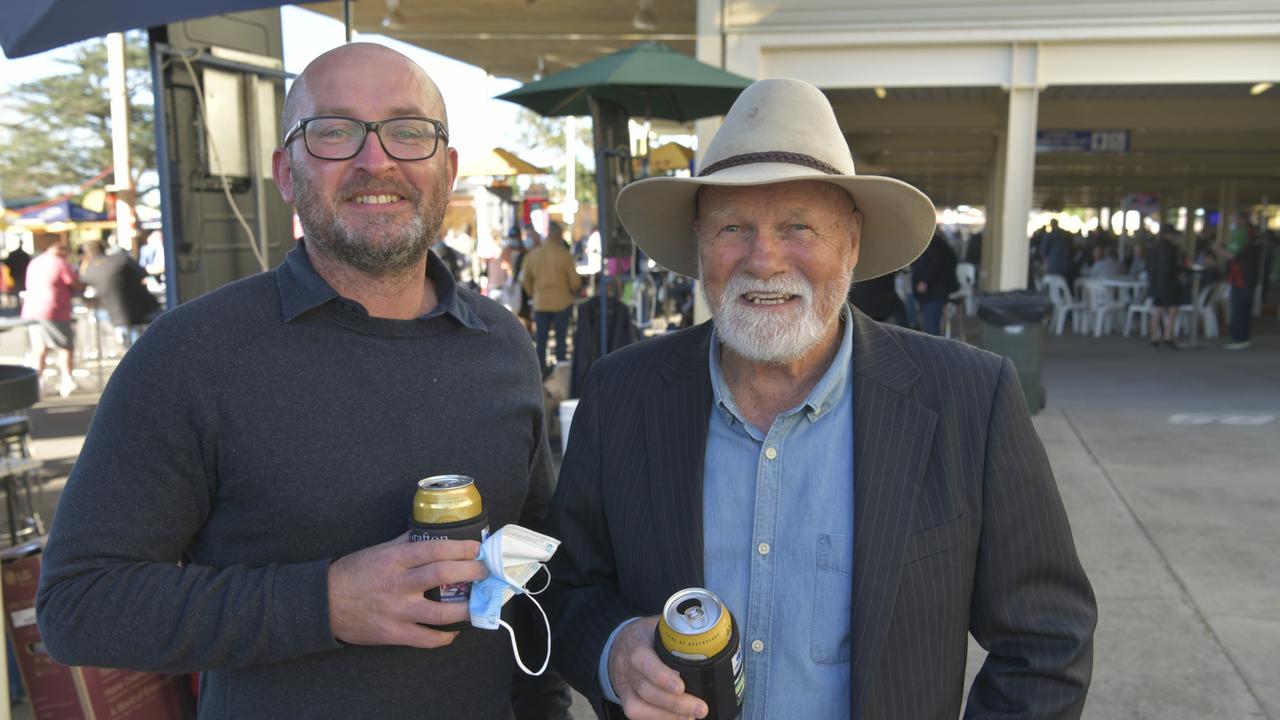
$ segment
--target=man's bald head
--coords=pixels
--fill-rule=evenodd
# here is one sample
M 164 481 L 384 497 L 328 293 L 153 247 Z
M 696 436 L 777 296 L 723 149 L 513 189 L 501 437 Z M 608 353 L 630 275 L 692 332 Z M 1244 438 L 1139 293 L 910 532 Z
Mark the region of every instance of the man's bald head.
M 405 55 L 381 45 L 370 43 L 350 43 L 324 53 L 313 60 L 294 81 L 285 100 L 282 121 L 282 132 L 287 133 L 301 118 L 321 114 L 350 114 L 353 109 L 318 106 L 316 97 L 329 94 L 318 91 L 335 82 L 343 82 L 342 74 L 349 74 L 354 69 L 364 73 L 395 73 L 404 87 L 406 97 L 423 98 L 427 105 L 411 115 L 421 113 L 440 120 L 447 130 L 449 123 L 444 101 L 436 84 L 419 65 Z M 362 118 L 371 121 L 386 118 Z

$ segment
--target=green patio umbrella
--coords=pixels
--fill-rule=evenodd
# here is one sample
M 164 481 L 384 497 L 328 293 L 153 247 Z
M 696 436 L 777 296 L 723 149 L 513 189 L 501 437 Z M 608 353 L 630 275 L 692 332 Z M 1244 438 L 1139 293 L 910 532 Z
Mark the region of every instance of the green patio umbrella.
M 621 105 L 632 117 L 665 119 L 683 122 L 725 113 L 740 93 L 752 80 L 700 62 L 659 43 L 646 42 L 522 86 L 497 97 L 524 106 L 545 116 L 583 116 L 592 114 L 587 97 L 592 96 Z
M 526 107 L 545 116 L 592 116 L 594 125 L 599 223 L 603 251 L 618 226 L 614 207 L 617 185 L 605 169 L 608 157 L 621 158 L 626 173 L 630 175 L 631 163 L 627 148 L 601 147 L 608 118 L 617 118 L 619 113 L 648 120 L 656 118 L 683 122 L 726 113 L 741 92 L 752 80 L 700 62 L 659 43 L 646 42 L 522 86 L 497 97 Z M 607 354 L 606 268 L 601 269 L 599 291 L 599 325 L 600 357 Z

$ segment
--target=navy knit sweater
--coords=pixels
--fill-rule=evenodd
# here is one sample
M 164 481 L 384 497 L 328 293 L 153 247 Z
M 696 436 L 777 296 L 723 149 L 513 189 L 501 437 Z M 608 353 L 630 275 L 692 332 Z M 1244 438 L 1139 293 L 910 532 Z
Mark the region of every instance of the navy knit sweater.
M 124 358 L 102 397 L 83 450 L 60 501 L 44 562 L 37 605 L 41 630 L 50 653 L 62 663 L 175 672 L 202 671 L 201 718 L 507 718 L 512 660 L 507 633 L 466 629 L 451 646 L 435 650 L 340 645 L 329 632 L 327 566 L 336 558 L 405 533 L 418 478 L 456 472 L 475 477 L 493 529 L 512 522 L 532 523 L 544 513 L 553 484 L 536 359 L 529 336 L 508 310 L 456 285 L 434 255 L 427 266 L 441 301 L 436 311 L 407 322 L 369 317 L 356 303 L 339 297 L 315 272 L 301 243 L 279 268 L 229 285 L 163 315 Z

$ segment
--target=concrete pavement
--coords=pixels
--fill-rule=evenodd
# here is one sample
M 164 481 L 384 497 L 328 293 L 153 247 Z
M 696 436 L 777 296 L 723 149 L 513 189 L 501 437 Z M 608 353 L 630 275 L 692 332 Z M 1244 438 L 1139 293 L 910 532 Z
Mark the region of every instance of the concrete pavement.
M 1097 593 L 1100 611 L 1093 684 L 1085 714 L 1086 718 L 1259 718 L 1280 720 L 1280 497 L 1280 322 L 1270 317 L 1258 322 L 1252 350 L 1154 350 L 1138 338 L 1049 337 L 1044 366 L 1049 406 L 1034 419 L 1052 461 L 1083 560 Z M 45 462 L 45 519 L 53 518 L 57 494 L 76 455 L 97 397 L 93 373 L 81 381 L 86 391 L 40 404 L 32 412 L 35 454 Z M 982 651 L 973 648 L 970 674 L 976 671 Z M 584 707 L 575 704 L 574 718 L 590 717 Z M 0 337 L 0 361 L 12 352 Z
M 1274 317 L 1258 324 L 1254 348 L 1236 353 L 1217 349 L 1168 351 L 1116 337 L 1098 339 L 1052 338 L 1045 364 L 1050 407 L 1035 421 L 1049 451 L 1072 522 L 1081 556 L 1097 591 L 1100 612 L 1094 680 L 1086 717 L 1112 718 L 1280 718 L 1280 521 L 1280 335 Z

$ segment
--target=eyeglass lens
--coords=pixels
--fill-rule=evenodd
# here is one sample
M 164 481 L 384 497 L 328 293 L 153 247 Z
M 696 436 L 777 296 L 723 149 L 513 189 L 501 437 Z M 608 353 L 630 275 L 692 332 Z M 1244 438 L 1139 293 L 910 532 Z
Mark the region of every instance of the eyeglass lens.
M 345 118 L 320 118 L 308 122 L 305 128 L 305 139 L 308 151 L 320 159 L 347 159 L 358 153 L 365 138 L 366 126 L 359 121 Z M 378 134 L 386 151 L 391 157 L 401 160 L 417 160 L 427 158 L 434 154 L 438 140 L 438 135 L 435 125 L 428 120 L 408 118 L 390 120 L 379 126 Z

